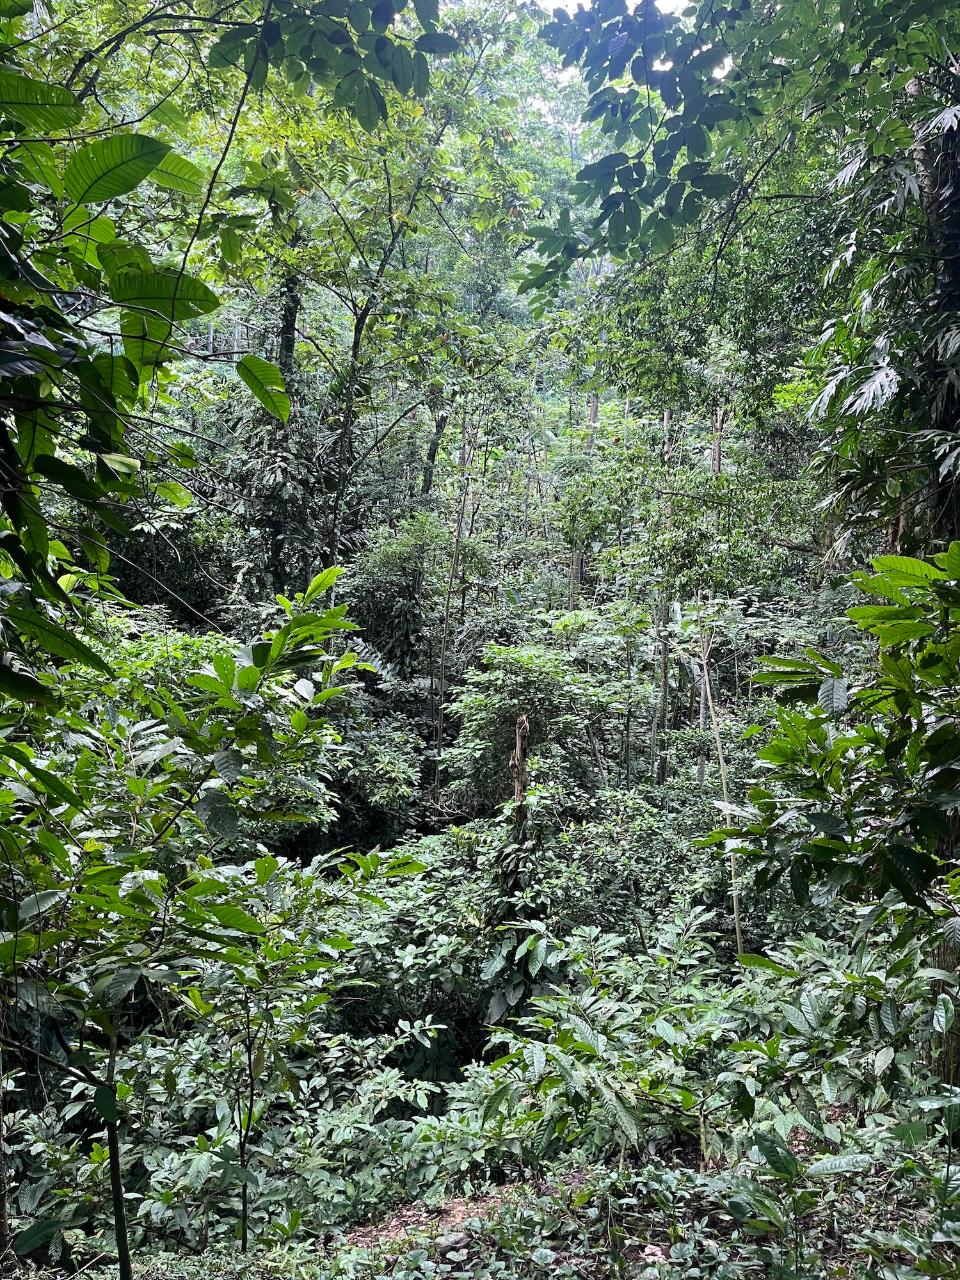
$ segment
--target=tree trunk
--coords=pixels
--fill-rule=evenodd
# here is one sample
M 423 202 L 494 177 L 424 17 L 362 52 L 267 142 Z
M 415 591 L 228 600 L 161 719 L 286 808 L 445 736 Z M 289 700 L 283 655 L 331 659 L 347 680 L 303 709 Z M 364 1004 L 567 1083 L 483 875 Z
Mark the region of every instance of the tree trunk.
M 960 308 L 960 129 L 955 127 L 915 147 L 914 155 L 917 168 L 921 204 L 926 218 L 929 248 L 933 262 L 933 287 L 931 304 L 942 316 L 945 324 Z M 935 542 L 945 544 L 960 538 L 960 489 L 955 475 L 940 476 L 939 458 L 931 458 L 930 468 L 934 513 L 932 532 Z M 945 381 L 934 405 L 933 423 L 936 433 L 942 437 L 957 437 L 960 432 L 960 394 L 953 381 Z M 936 368 L 938 376 L 946 372 Z
M 8 1265 L 12 1271 L 16 1270 L 14 1257 L 12 1252 L 8 1202 L 9 1188 L 6 1148 L 6 1132 L 3 1052 L 0 1048 L 0 1273 L 5 1274 Z
M 525 713 L 517 717 L 515 729 L 515 747 L 510 759 L 510 765 L 514 786 L 513 839 L 515 844 L 519 845 L 524 835 L 528 815 L 526 801 L 526 793 L 528 781 L 527 766 L 529 747 L 529 720 Z M 519 887 L 515 884 L 510 886 L 510 893 Z
M 430 440 L 427 450 L 422 474 L 420 494 L 421 499 L 426 499 L 429 495 L 433 486 L 435 475 L 436 461 L 442 440 L 448 421 L 447 413 L 442 413 L 435 419 L 435 428 Z
M 116 1032 L 112 1031 L 106 1083 L 113 1096 L 113 1118 L 107 1121 L 108 1163 L 115 1237 L 117 1246 L 118 1280 L 133 1280 L 133 1274 L 126 1218 L 121 1162 L 115 1078 L 116 1060 L 118 1046 Z

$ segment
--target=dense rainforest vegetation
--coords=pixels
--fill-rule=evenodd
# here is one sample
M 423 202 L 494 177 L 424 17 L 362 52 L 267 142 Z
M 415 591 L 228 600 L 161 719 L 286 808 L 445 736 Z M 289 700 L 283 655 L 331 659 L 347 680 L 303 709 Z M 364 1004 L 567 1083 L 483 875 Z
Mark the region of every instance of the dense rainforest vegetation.
M 960 238 L 960 7 L 946 0 L 607 0 L 551 12 L 502 0 L 0 0 L 0 1275 L 94 1280 L 684 1278 L 960 1277 Z

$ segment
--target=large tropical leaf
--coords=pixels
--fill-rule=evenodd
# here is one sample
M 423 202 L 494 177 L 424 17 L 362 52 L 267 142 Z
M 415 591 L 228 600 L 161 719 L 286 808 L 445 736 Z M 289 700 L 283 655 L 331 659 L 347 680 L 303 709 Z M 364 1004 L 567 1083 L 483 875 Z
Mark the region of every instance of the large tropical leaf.
M 112 674 L 110 667 L 103 659 L 76 636 L 38 611 L 25 609 L 10 605 L 4 615 L 6 622 L 16 630 L 31 637 L 48 653 L 95 669 L 107 674 Z
M 69 128 L 79 122 L 83 114 L 83 107 L 76 96 L 61 86 L 47 82 L 38 81 L 9 70 L 0 70 L 0 115 L 9 116 L 32 128 L 42 131 Z
M 132 133 L 116 135 L 89 143 L 78 151 L 66 167 L 65 184 L 68 195 L 78 204 L 100 203 L 132 191 L 160 164 L 170 150 L 169 144 L 145 135 Z
M 151 179 L 157 185 L 189 195 L 196 195 L 203 191 L 206 180 L 203 171 L 194 163 L 179 155 L 169 152 L 162 159 L 152 172 Z
M 238 374 L 257 399 L 269 413 L 284 423 L 288 420 L 291 406 L 289 397 L 286 393 L 285 382 L 279 369 L 269 361 L 254 355 L 246 355 L 237 364 Z
M 215 310 L 219 304 L 217 296 L 199 279 L 174 270 L 163 269 L 154 271 L 125 272 L 112 281 L 111 296 L 118 305 L 139 308 L 159 315 L 170 321 L 183 321 Z

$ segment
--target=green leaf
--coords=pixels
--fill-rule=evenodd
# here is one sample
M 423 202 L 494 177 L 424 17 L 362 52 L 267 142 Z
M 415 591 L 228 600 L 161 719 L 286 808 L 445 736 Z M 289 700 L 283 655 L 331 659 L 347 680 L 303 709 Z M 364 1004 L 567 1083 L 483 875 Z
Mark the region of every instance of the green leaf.
M 872 565 L 878 573 L 895 577 L 927 581 L 941 579 L 946 576 L 943 571 L 928 562 L 911 557 L 892 555 L 886 555 L 873 558 Z
M 136 133 L 116 135 L 87 144 L 71 160 L 67 166 L 64 179 L 67 193 L 77 204 L 101 203 L 132 191 L 151 173 L 170 151 L 170 144 Z
M 441 57 L 457 52 L 460 46 L 458 41 L 451 35 L 435 31 L 423 33 L 415 42 L 415 49 L 421 52 Z
M 413 56 L 413 92 L 419 98 L 424 98 L 429 91 L 429 66 L 426 58 L 422 52 L 416 51 Z
M 268 882 L 279 868 L 279 860 L 275 857 L 271 855 L 265 855 L 256 859 L 254 863 L 258 885 L 262 886 Z
M 847 679 L 843 677 L 837 678 L 829 675 L 822 682 L 818 691 L 818 704 L 832 716 L 840 716 L 847 708 L 849 700 Z
M 62 488 L 73 497 L 86 503 L 96 503 L 103 496 L 103 492 L 99 486 L 88 478 L 81 468 L 67 460 L 51 454 L 41 453 L 34 460 L 32 468 L 33 473 L 40 475 Z
M 691 178 L 691 185 L 700 191 L 706 197 L 715 199 L 724 198 L 737 189 L 738 184 L 735 179 L 725 174 L 717 173 L 708 173 Z
M 338 567 L 331 567 L 314 576 L 304 594 L 304 603 L 308 604 L 313 602 L 332 587 L 344 570 Z
M 116 1095 L 113 1088 L 106 1084 L 101 1084 L 94 1090 L 94 1106 L 103 1119 L 109 1124 L 117 1124 L 118 1116 Z
M 217 920 L 222 927 L 247 934 L 261 934 L 265 931 L 265 927 L 261 922 L 238 906 L 234 904 L 224 903 L 206 903 L 203 908 Z
M 788 1180 L 794 1180 L 801 1171 L 800 1163 L 790 1150 L 784 1144 L 767 1137 L 759 1137 L 754 1140 L 757 1147 L 766 1163 L 775 1174 Z
M 349 8 L 347 16 L 351 26 L 359 35 L 364 33 L 369 29 L 371 16 L 370 7 L 361 0 L 353 0 Z
M 429 28 L 435 25 L 439 18 L 439 0 L 414 0 L 414 9 L 417 17 L 423 27 Z
M 199 195 L 204 189 L 207 179 L 202 170 L 192 162 L 177 154 L 170 152 L 154 167 L 151 177 L 153 182 L 162 187 L 180 192 L 187 195 Z
M 37 611 L 23 609 L 15 606 L 8 606 L 4 617 L 20 633 L 28 635 L 39 643 L 48 653 L 97 670 L 107 675 L 113 674 L 110 666 L 96 653 L 69 631 Z
M 797 971 L 784 966 L 763 955 L 744 953 L 737 957 L 739 963 L 746 968 L 763 969 L 785 977 L 797 977 Z
M 208 829 L 217 836 L 229 838 L 236 834 L 239 824 L 239 815 L 230 797 L 220 790 L 212 789 L 203 793 L 195 807 L 197 815 Z M 197 684 L 202 677 L 197 676 L 192 679 L 191 683 Z
M 10 153 L 11 159 L 15 160 L 30 179 L 49 190 L 58 200 L 63 197 L 63 185 L 54 150 L 49 144 L 38 141 L 20 144 Z
M 26 750 L 12 743 L 2 742 L 0 746 L 0 754 L 15 761 L 31 775 L 50 794 L 71 807 L 79 810 L 84 807 L 83 801 L 71 787 L 55 774 L 35 763 Z
M 935 1005 L 933 1017 L 933 1029 L 937 1032 L 942 1034 L 949 1030 L 955 1019 L 955 1010 L 953 1000 L 946 992 L 940 992 Z
M 59 699 L 56 690 L 44 684 L 25 672 L 14 669 L 0 661 L 0 693 L 24 702 L 56 703 Z
M 604 185 L 612 182 L 617 170 L 629 164 L 630 158 L 625 152 L 615 152 L 607 155 L 596 161 L 585 166 L 579 170 L 576 176 L 578 182 Z
M 279 369 L 269 361 L 254 355 L 246 355 L 235 366 L 240 377 L 263 407 L 273 416 L 285 423 L 289 419 L 291 403 L 286 391 L 284 379 Z
M 64 1224 L 58 1219 L 43 1218 L 36 1221 L 19 1232 L 14 1238 L 12 1244 L 15 1253 L 21 1256 L 28 1255 L 51 1240 L 56 1233 L 61 1230 Z
M 125 272 L 111 282 L 111 296 L 118 305 L 141 308 L 154 313 L 169 321 L 181 321 L 212 312 L 220 305 L 217 296 L 199 279 L 171 269 L 152 271 Z
M 873 1061 L 874 1074 L 878 1077 L 882 1076 L 889 1068 L 893 1063 L 895 1055 L 894 1049 L 890 1046 L 886 1046 L 878 1051 L 875 1055 Z
M 0 114 L 11 117 L 32 128 L 42 131 L 70 128 L 82 119 L 84 108 L 75 95 L 64 88 L 48 81 L 37 81 L 12 71 L 2 70 L 0 74 Z
M 220 234 L 220 252 L 225 262 L 234 266 L 240 262 L 242 247 L 240 237 L 232 227 L 222 227 Z
M 413 56 L 407 47 L 402 45 L 397 45 L 394 50 L 390 70 L 391 78 L 398 92 L 405 95 L 410 92 L 414 84 Z
M 18 919 L 22 923 L 44 913 L 67 896 L 64 890 L 45 890 L 29 895 L 20 902 L 18 910 Z
M 599 1084 L 599 1092 L 604 1110 L 615 1126 L 631 1145 L 636 1145 L 639 1140 L 639 1132 L 636 1120 L 632 1112 L 618 1095 L 610 1088 L 603 1084 Z
M 808 1166 L 806 1172 L 808 1176 L 815 1177 L 833 1176 L 846 1173 L 860 1172 L 870 1167 L 872 1161 L 868 1155 L 861 1153 L 848 1153 L 825 1157 L 814 1162 Z
M 350 105 L 351 110 L 362 127 L 371 134 L 387 117 L 386 103 L 378 86 L 367 77 L 363 77 Z

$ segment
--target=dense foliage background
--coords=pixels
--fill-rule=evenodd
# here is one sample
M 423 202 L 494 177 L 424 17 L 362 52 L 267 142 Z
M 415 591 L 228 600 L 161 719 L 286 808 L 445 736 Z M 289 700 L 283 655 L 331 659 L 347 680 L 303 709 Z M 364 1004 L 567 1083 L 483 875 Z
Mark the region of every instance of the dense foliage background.
M 489 0 L 440 7 L 436 0 L 0 1 L 0 1267 L 4 1276 L 502 1277 L 956 1277 L 960 1263 L 960 1042 L 955 1024 L 960 948 L 960 15 L 942 0 L 598 1 L 573 13 Z

